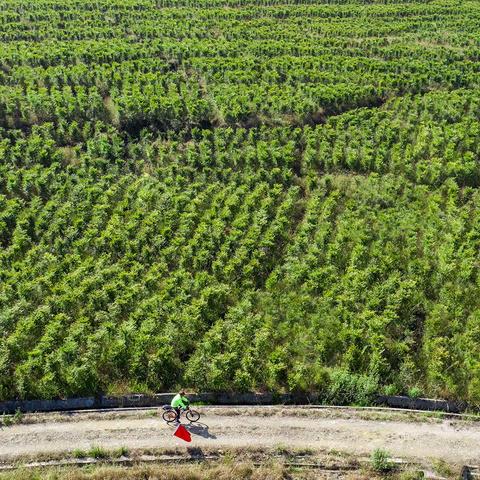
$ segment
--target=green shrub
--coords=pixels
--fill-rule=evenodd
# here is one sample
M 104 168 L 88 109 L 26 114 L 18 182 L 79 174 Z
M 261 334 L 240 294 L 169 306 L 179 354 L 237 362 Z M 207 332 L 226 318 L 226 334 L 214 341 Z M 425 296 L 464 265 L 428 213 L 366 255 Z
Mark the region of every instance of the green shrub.
M 4 427 L 8 427 L 12 425 L 13 423 L 13 421 L 12 416 L 3 414 L 2 417 L 2 424 Z
M 19 409 L 17 409 L 14 414 L 12 420 L 14 424 L 18 424 L 22 422 L 24 415 Z
M 390 385 L 386 385 L 383 389 L 383 392 L 385 395 L 392 396 L 398 395 L 400 392 L 398 386 L 394 384 L 388 384 Z
M 88 456 L 93 458 L 100 459 L 106 458 L 109 456 L 107 451 L 101 447 L 99 446 L 93 446 L 88 452 Z
M 305 365 L 300 363 L 293 366 L 292 371 L 288 373 L 288 384 L 289 390 L 299 392 L 317 392 L 324 395 L 328 390 L 330 382 L 330 377 L 328 371 L 324 368 L 320 366 Z
M 422 393 L 421 389 L 417 387 L 413 387 L 408 390 L 408 396 L 413 399 L 416 399 L 421 397 Z
M 443 477 L 451 477 L 455 474 L 452 468 L 445 460 L 439 459 L 434 461 L 433 469 L 436 474 Z
M 378 389 L 378 382 L 375 378 L 365 375 L 360 375 L 348 372 L 344 370 L 336 370 L 331 373 L 330 378 L 330 382 L 326 396 L 326 401 L 331 404 L 346 405 L 354 404 L 363 406 L 371 404 L 374 396 Z
M 75 449 L 72 453 L 73 458 L 82 459 L 82 458 L 86 458 L 88 455 L 86 451 L 79 449 Z
M 7 415 L 3 414 L 2 416 L 2 420 L 1 424 L 6 427 L 21 423 L 24 415 L 18 408 L 15 413 L 12 415 Z
M 123 446 L 121 446 L 113 452 L 112 457 L 117 458 L 123 457 L 127 457 L 129 454 L 129 450 L 127 447 Z
M 394 464 L 391 460 L 388 452 L 384 450 L 380 449 L 375 449 L 372 453 L 370 458 L 371 466 L 373 470 L 379 473 L 385 473 L 390 471 L 394 469 Z

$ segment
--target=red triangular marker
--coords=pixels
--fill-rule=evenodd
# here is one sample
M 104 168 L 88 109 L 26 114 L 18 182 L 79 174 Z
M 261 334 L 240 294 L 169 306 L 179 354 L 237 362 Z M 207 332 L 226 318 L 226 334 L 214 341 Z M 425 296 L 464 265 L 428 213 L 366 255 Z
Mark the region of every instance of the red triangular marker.
M 180 423 L 173 434 L 175 436 L 176 436 L 181 439 L 188 442 L 191 442 L 191 435 L 187 429 L 182 425 Z

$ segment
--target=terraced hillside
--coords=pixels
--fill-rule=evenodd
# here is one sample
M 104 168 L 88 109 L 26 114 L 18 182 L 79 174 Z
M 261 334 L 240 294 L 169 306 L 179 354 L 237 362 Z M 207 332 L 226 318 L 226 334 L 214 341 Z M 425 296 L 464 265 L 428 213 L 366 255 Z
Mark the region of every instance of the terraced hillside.
M 214 390 L 316 390 L 326 401 L 368 403 L 371 392 L 429 394 L 480 402 L 480 192 L 480 2 L 421 1 L 133 0 L 3 0 L 0 8 L 0 399 L 68 396 L 110 392 L 165 390 L 181 385 Z

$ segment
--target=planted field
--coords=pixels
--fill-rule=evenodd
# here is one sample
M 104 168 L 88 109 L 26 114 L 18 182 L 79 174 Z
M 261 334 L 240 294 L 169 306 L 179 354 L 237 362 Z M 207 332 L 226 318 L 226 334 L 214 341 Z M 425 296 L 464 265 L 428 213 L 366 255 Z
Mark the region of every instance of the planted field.
M 0 5 L 0 395 L 0 399 L 69 396 L 108 392 L 167 390 L 182 385 L 210 390 L 249 390 L 256 389 L 320 391 L 326 401 L 368 403 L 371 394 L 378 391 L 446 396 L 480 403 L 480 302 L 479 289 L 480 205 L 480 4 L 476 1 L 377 2 L 126 0 L 3 0 Z

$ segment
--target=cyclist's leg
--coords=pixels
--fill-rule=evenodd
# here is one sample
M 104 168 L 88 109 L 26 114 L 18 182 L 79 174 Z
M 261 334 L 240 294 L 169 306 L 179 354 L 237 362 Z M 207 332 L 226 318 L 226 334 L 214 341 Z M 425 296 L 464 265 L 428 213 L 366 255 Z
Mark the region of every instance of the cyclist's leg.
M 176 417 L 176 421 L 178 422 L 180 421 L 180 417 L 181 409 L 179 407 L 175 407 Z

